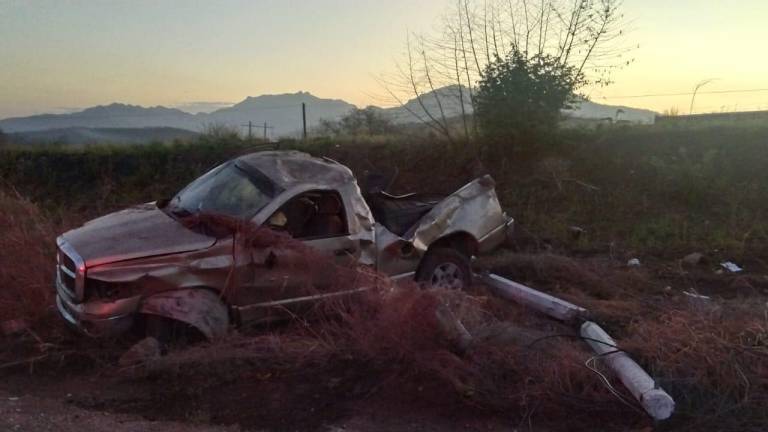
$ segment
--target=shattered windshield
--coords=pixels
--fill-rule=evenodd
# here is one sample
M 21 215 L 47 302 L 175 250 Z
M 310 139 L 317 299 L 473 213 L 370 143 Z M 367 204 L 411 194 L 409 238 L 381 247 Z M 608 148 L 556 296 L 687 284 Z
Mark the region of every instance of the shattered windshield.
M 169 204 L 169 211 L 176 216 L 182 217 L 200 213 L 222 214 L 239 218 L 249 219 L 270 202 L 274 195 L 274 185 L 264 176 L 249 172 L 235 162 L 228 162 L 210 171 L 191 183 L 174 197 Z

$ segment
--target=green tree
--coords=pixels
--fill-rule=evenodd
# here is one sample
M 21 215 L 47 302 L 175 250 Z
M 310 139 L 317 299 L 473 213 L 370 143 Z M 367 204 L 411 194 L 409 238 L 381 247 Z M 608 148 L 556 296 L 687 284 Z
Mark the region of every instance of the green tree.
M 558 58 L 544 54 L 528 58 L 518 50 L 514 50 L 505 58 L 498 57 L 487 65 L 478 84 L 474 100 L 475 116 L 480 132 L 487 139 L 503 139 L 513 145 L 517 139 L 526 140 L 540 138 L 556 128 L 561 115 L 561 109 L 570 107 L 575 100 L 575 90 L 585 83 L 584 75 L 578 68 L 561 62 Z
M 8 139 L 6 134 L 4 133 L 2 129 L 0 129 L 0 148 L 8 143 Z

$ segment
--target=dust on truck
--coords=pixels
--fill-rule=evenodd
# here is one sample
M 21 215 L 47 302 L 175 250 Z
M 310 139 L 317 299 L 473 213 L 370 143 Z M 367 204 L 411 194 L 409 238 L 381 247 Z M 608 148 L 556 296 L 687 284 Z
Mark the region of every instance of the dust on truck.
M 349 294 L 345 291 L 325 292 L 308 297 L 301 288 L 309 276 L 287 264 L 296 262 L 296 248 L 269 246 L 236 247 L 234 235 L 220 235 L 184 224 L 186 219 L 203 214 L 221 215 L 286 234 L 321 253 L 353 259 L 395 279 L 415 279 L 431 287 L 461 289 L 471 284 L 470 258 L 497 248 L 508 236 L 514 222 L 502 212 L 490 175 L 478 178 L 447 197 L 413 194 L 397 196 L 375 189 L 362 193 L 350 169 L 332 160 L 292 151 L 272 151 L 247 154 L 219 165 L 189 184 L 171 199 L 135 206 L 90 221 L 57 237 L 56 301 L 59 314 L 75 329 L 92 336 L 114 336 L 152 321 L 184 323 L 211 339 L 225 334 L 229 327 L 264 320 L 264 310 L 275 304 L 287 308 L 328 296 Z M 225 290 L 230 272 L 240 275 L 236 289 Z

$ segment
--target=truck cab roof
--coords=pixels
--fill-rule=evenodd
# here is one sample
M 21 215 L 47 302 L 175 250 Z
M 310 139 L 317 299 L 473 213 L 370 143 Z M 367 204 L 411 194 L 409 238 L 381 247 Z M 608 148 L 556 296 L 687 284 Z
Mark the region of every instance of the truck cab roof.
M 332 160 L 325 158 L 317 158 L 303 152 L 295 151 L 262 151 L 241 156 L 236 160 L 253 168 L 271 180 L 282 189 L 287 190 L 302 184 L 315 184 L 333 188 L 337 188 L 343 185 L 355 182 L 355 178 L 350 169 Z

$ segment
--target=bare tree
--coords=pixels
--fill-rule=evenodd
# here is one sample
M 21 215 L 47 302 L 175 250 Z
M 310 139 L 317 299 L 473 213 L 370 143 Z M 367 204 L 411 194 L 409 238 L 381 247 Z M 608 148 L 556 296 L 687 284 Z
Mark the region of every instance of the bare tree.
M 454 4 L 443 14 L 440 29 L 436 34 L 420 35 L 408 34 L 405 59 L 398 65 L 399 75 L 382 81 L 388 93 L 417 119 L 451 140 L 461 135 L 467 140 L 476 132 L 475 123 L 470 127 L 468 119 L 476 84 L 489 64 L 512 51 L 518 51 L 529 59 L 545 56 L 556 58 L 560 64 L 571 66 L 586 76 L 588 85 L 608 85 L 612 71 L 630 63 L 624 57 L 630 49 L 624 38 L 627 24 L 621 11 L 622 0 L 455 0 Z M 459 116 L 462 120 L 453 127 L 452 118 Z M 410 99 L 416 103 L 405 104 Z

